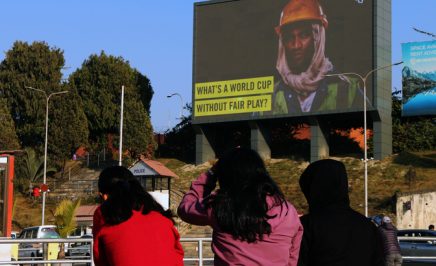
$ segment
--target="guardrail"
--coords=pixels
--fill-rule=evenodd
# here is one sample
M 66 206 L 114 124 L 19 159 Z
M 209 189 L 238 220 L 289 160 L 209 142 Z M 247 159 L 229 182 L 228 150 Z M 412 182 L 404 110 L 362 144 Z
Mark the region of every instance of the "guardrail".
M 18 245 L 19 244 L 43 244 L 42 247 L 42 257 L 32 257 L 33 260 L 29 260 L 29 257 L 17 257 L 18 260 L 14 261 L 11 256 L 11 261 L 4 260 L 4 257 L 0 257 L 0 265 L 35 264 L 36 261 L 38 264 L 57 263 L 84 263 L 89 264 L 93 263 L 93 259 L 92 248 L 93 240 L 85 238 L 69 238 L 67 239 L 0 239 L 0 246 L 4 244 Z M 90 244 L 89 251 L 89 257 L 83 256 L 67 256 L 66 259 L 58 260 L 60 259 L 48 259 L 48 243 L 57 243 L 55 244 L 64 243 L 74 244 L 81 243 Z M 182 260 L 186 262 L 197 262 L 199 266 L 203 266 L 205 262 L 212 262 L 214 258 L 212 257 L 205 257 L 204 254 L 203 243 L 212 243 L 212 238 L 204 237 L 200 238 L 181 238 L 180 243 L 192 243 L 196 244 L 197 257 L 186 257 Z M 436 244 L 436 237 L 398 237 L 398 241 L 432 241 Z M 425 256 L 427 257 L 419 256 L 403 256 L 403 259 L 408 260 L 436 260 L 436 256 Z M 74 248 L 70 247 L 67 249 L 71 252 L 73 250 L 83 250 L 87 248 L 82 247 Z M 27 249 L 18 248 L 18 252 Z M 34 250 L 41 249 L 41 248 L 29 248 Z
M 187 262 L 191 261 L 198 262 L 198 264 L 199 266 L 203 266 L 203 262 L 208 261 L 212 261 L 215 259 L 212 257 L 204 257 L 203 254 L 203 243 L 206 242 L 212 242 L 212 238 L 181 238 L 180 241 L 182 243 L 196 243 L 197 245 L 197 253 L 198 257 L 194 258 L 190 257 L 188 258 L 184 257 L 183 261 Z
M 416 241 L 416 243 L 424 241 L 431 241 L 428 243 L 433 243 L 430 245 L 434 245 L 435 247 L 434 249 L 436 253 L 436 237 L 405 237 L 401 236 L 397 238 L 399 242 L 404 241 L 412 242 Z M 435 253 L 435 256 L 403 256 L 403 260 L 417 261 L 436 260 L 436 255 Z
M 4 253 L 0 254 L 0 265 L 39 264 L 66 263 L 70 264 L 75 263 L 89 264 L 93 263 L 92 245 L 94 241 L 90 238 L 68 238 L 66 239 L 0 239 L 0 247 L 9 244 L 11 249 L 9 258 L 6 257 Z M 49 244 L 57 245 L 61 243 L 73 244 L 82 243 L 89 244 L 89 256 L 68 256 L 64 259 L 50 259 L 49 257 Z M 27 251 L 31 252 L 35 256 L 20 256 L 19 254 Z M 20 247 L 20 244 L 32 244 L 32 247 L 28 247 L 24 248 Z M 59 246 L 53 250 L 57 252 L 51 255 L 50 257 L 55 257 L 59 251 Z M 79 248 L 68 247 L 68 251 L 81 249 L 85 249 L 83 247 Z M 12 251 L 14 246 L 16 247 L 16 252 Z
M 93 264 L 93 257 L 92 248 L 93 240 L 86 238 L 68 238 L 66 239 L 0 239 L 0 247 L 7 244 L 16 246 L 17 250 L 15 256 L 11 254 L 8 258 L 0 256 L 0 265 L 38 264 L 44 264 L 65 263 L 74 264 L 78 263 L 85 264 Z M 91 245 L 87 248 L 83 247 L 68 247 L 68 251 L 72 254 L 74 250 L 82 250 L 89 249 L 89 256 L 68 256 L 64 259 L 49 259 L 48 252 L 50 243 L 53 244 L 61 244 L 59 243 L 73 244 L 82 243 Z M 197 262 L 199 266 L 201 266 L 208 261 L 213 262 L 213 257 L 204 257 L 203 243 L 211 243 L 212 238 L 181 238 L 179 242 L 186 243 L 192 243 L 196 244 L 197 257 L 186 257 L 182 260 L 186 262 Z M 25 251 L 35 251 L 35 254 L 42 254 L 42 256 L 37 256 L 29 257 L 19 256 L 20 251 L 22 253 Z M 20 247 L 20 244 L 31 244 L 42 245 L 37 247 L 25 248 Z M 59 246 L 56 250 L 56 257 L 59 250 Z M 41 252 L 37 251 L 41 250 Z

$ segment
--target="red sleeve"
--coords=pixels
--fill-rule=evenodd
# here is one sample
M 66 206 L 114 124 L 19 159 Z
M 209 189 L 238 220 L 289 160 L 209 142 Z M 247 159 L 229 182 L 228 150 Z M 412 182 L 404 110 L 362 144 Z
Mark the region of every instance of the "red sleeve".
M 106 257 L 100 253 L 104 252 L 99 248 L 100 244 L 99 237 L 100 239 L 100 232 L 102 228 L 104 225 L 104 219 L 101 212 L 101 207 L 99 206 L 95 211 L 93 217 L 93 229 L 92 227 L 93 239 L 94 243 L 93 244 L 93 255 L 94 261 L 96 266 L 101 266 L 106 265 L 103 260 L 102 258 Z
M 93 215 L 93 225 L 92 230 L 93 236 L 96 236 L 97 234 L 100 230 L 104 224 L 104 219 L 101 210 L 101 206 L 98 206 Z
M 206 207 L 204 199 L 208 197 L 214 189 L 216 185 L 216 179 L 212 176 L 203 172 L 196 180 L 192 182 L 190 190 L 185 194 L 178 208 L 177 212 L 179 216 L 182 220 L 191 224 L 200 225 L 211 225 L 211 209 Z
M 182 246 L 180 242 L 180 236 L 177 230 L 173 225 L 172 228 L 175 239 L 174 247 L 175 253 L 175 265 L 179 266 L 183 266 L 184 265 L 183 260 L 184 256 L 184 252 Z

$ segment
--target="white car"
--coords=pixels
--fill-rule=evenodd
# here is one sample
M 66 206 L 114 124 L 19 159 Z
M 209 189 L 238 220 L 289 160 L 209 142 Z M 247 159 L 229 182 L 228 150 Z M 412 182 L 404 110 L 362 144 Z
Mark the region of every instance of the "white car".
M 79 258 L 87 259 L 90 257 L 91 251 L 91 243 L 89 242 L 86 242 L 82 243 L 74 243 L 70 246 L 69 251 L 69 256 L 72 258 Z M 83 235 L 79 238 L 92 239 L 92 235 Z
M 30 227 L 23 229 L 19 236 L 16 238 L 21 239 L 56 239 L 60 238 L 59 234 L 55 230 L 56 226 L 52 225 L 45 225 L 43 226 L 38 226 Z M 20 243 L 18 251 L 18 259 L 21 260 L 34 260 L 32 259 L 42 258 L 43 252 L 41 243 Z

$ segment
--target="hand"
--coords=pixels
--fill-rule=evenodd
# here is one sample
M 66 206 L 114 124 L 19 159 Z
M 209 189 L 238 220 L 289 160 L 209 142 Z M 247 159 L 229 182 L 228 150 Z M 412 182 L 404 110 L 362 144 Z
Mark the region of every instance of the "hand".
M 219 160 L 215 161 L 211 168 L 208 170 L 207 169 L 207 174 L 211 176 L 214 176 L 216 173 L 218 161 Z

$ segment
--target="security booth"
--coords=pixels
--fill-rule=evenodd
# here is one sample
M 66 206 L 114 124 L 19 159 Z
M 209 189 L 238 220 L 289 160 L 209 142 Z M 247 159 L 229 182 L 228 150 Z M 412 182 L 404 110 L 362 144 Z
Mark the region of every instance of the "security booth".
M 14 168 L 14 156 L 10 154 L 0 152 L 0 217 L 1 215 L 0 224 L 0 236 L 5 237 L 10 237 L 12 228 L 12 218 L 13 196 L 13 190 Z
M 131 167 L 129 169 L 135 177 L 137 177 L 144 189 L 154 197 L 154 199 L 162 205 L 164 209 L 169 209 L 170 207 L 171 178 L 179 178 L 176 174 L 166 167 L 161 163 L 157 161 L 146 159 L 140 159 Z

